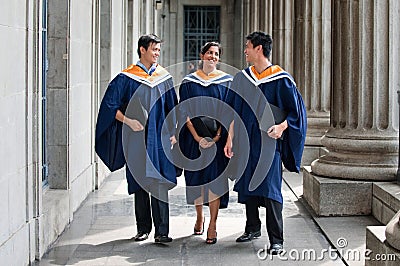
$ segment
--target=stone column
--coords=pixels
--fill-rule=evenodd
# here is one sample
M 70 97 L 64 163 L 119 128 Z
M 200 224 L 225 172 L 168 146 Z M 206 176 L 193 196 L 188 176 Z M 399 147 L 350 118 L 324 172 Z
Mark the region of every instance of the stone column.
M 257 31 L 263 31 L 271 35 L 272 35 L 272 12 L 273 0 L 246 0 L 242 1 L 235 1 L 234 12 L 235 18 L 233 21 L 234 26 L 233 33 L 233 48 L 232 50 L 234 55 L 233 58 L 233 65 L 239 69 L 247 67 L 243 50 L 245 45 L 245 37 L 252 32 Z
M 269 34 L 272 34 L 272 12 L 273 0 L 249 0 L 249 31 L 246 35 L 254 31 L 259 31 L 257 30 L 263 31 Z
M 319 215 L 346 215 L 367 214 L 371 213 L 372 188 L 372 181 L 394 180 L 397 168 L 398 156 L 398 108 L 395 95 L 400 85 L 400 77 L 398 73 L 398 66 L 400 62 L 400 39 L 398 33 L 400 22 L 400 4 L 396 1 L 375 1 L 371 0 L 361 1 L 344 1 L 334 0 L 332 18 L 333 27 L 332 50 L 333 69 L 332 76 L 332 98 L 330 127 L 321 141 L 329 152 L 312 163 L 310 172 L 307 168 L 303 175 L 304 197 Z
M 59 0 L 55 1 L 48 1 L 48 57 L 47 90 L 46 95 L 47 99 L 46 122 L 45 120 L 47 130 L 46 134 L 47 152 L 47 160 L 49 168 L 48 182 L 51 189 L 69 189 L 70 185 L 68 178 L 68 127 L 69 115 L 68 104 L 69 92 L 68 83 L 69 61 L 69 50 L 70 46 L 69 39 L 70 35 L 69 18 L 70 13 L 69 5 L 69 1 L 64 1 Z
M 242 6 L 243 14 L 242 20 L 243 28 L 243 38 L 247 35 L 255 30 L 255 26 L 252 12 L 254 12 L 254 7 L 253 9 L 254 1 L 255 0 L 245 0 L 241 2 Z M 256 16 L 257 16 L 257 14 L 253 14 Z
M 330 151 L 327 155 L 315 161 L 312 165 L 312 170 L 315 174 L 323 176 L 332 176 L 336 178 L 364 180 L 394 180 L 397 168 L 398 152 L 398 108 L 395 95 L 400 85 L 400 78 L 398 74 L 400 38 L 398 34 L 399 22 L 399 4 L 395 1 L 377 1 L 369 0 L 360 2 L 354 1 L 334 1 L 333 11 L 334 15 L 333 24 L 333 47 L 332 54 L 334 70 L 333 75 L 333 82 L 331 122 L 330 128 L 322 140 L 322 144 Z
M 257 0 L 250 0 L 249 8 L 250 14 L 250 18 L 249 16 L 250 21 L 249 26 L 250 24 L 250 29 L 249 33 L 255 30 L 258 30 L 258 28 L 260 20 L 259 6 L 259 1 Z
M 111 41 L 112 37 L 111 30 L 111 4 L 110 0 L 103 0 L 99 2 L 100 16 L 100 63 L 100 88 L 101 90 L 100 95 L 100 99 L 102 99 L 108 84 L 111 79 Z
M 294 64 L 293 49 L 294 15 L 294 0 L 273 0 L 273 28 L 272 32 L 273 44 L 272 56 L 274 59 L 272 63 L 279 65 L 284 68 L 288 72 L 293 74 Z
M 266 0 L 262 1 L 260 10 L 264 15 L 264 16 L 260 23 L 260 29 L 264 31 L 269 34 L 272 34 L 273 28 L 272 12 L 273 8 L 273 0 Z
M 294 60 L 295 67 L 293 75 L 304 100 L 307 109 L 308 125 L 306 144 L 302 160 L 302 165 L 309 165 L 322 154 L 322 149 L 321 138 L 329 127 L 330 105 L 331 75 L 331 1 L 315 0 L 299 0 L 295 2 L 295 35 Z

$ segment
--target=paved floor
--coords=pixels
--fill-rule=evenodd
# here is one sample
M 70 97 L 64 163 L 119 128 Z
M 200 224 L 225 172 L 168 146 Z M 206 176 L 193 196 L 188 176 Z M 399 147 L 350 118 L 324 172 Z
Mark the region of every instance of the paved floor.
M 97 192 L 92 193 L 75 214 L 73 222 L 57 241 L 52 249 L 36 264 L 40 266 L 49 265 L 164 265 L 281 265 L 363 265 L 364 258 L 345 258 L 336 252 L 338 237 L 348 242 L 347 248 L 355 249 L 357 254 L 365 251 L 365 227 L 357 226 L 360 221 L 368 225 L 377 222 L 369 217 L 350 217 L 350 225 L 343 216 L 339 222 L 330 218 L 318 220 L 302 201 L 301 175 L 285 173 L 285 183 L 283 187 L 284 205 L 284 217 L 285 253 L 282 257 L 266 255 L 263 251 L 268 241 L 264 224 L 261 238 L 248 243 L 236 243 L 235 239 L 243 232 L 245 222 L 244 207 L 237 203 L 236 193 L 232 192 L 228 209 L 221 210 L 217 223 L 218 241 L 215 245 L 206 245 L 204 236 L 191 236 L 195 219 L 195 208 L 185 204 L 184 188 L 179 185 L 183 180 L 179 179 L 177 187 L 170 192 L 170 235 L 175 240 L 169 244 L 155 244 L 153 234 L 148 240 L 141 242 L 134 242 L 132 238 L 136 233 L 133 205 L 133 197 L 126 194 L 126 183 L 123 170 L 112 174 Z M 265 217 L 263 208 L 260 213 Z

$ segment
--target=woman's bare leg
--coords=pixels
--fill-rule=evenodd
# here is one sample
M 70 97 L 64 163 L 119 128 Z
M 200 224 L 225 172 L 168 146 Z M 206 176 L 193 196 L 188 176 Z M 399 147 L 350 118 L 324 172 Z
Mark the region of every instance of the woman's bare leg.
M 201 232 L 204 231 L 204 227 L 203 229 L 204 223 L 204 218 L 203 209 L 204 197 L 203 192 L 204 190 L 202 188 L 202 191 L 201 196 L 194 201 L 196 211 L 197 219 L 196 217 L 196 222 L 194 227 L 195 231 Z
M 216 238 L 216 224 L 219 210 L 220 204 L 220 198 L 216 195 L 209 191 L 209 197 L 210 203 L 209 201 L 210 216 L 210 220 L 207 235 L 208 238 Z

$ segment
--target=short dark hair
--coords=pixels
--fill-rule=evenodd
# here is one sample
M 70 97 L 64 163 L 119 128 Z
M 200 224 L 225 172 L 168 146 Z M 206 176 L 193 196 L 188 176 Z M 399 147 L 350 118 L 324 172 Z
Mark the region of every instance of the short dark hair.
M 137 52 L 140 59 L 141 57 L 140 47 L 144 47 L 147 52 L 147 50 L 151 43 L 161 43 L 162 41 L 159 37 L 154 34 L 148 34 L 140 37 L 138 41 L 138 45 Z
M 221 56 L 222 52 L 222 48 L 220 44 L 219 43 L 214 41 L 211 41 L 206 43 L 201 47 L 200 52 L 203 56 L 210 48 L 210 47 L 214 46 L 218 47 L 219 51 L 219 55 Z
M 270 58 L 270 56 L 272 49 L 272 37 L 264 32 L 258 31 L 256 31 L 246 36 L 246 40 L 249 40 L 253 45 L 253 47 L 255 47 L 259 45 L 262 45 L 263 53 L 266 58 Z

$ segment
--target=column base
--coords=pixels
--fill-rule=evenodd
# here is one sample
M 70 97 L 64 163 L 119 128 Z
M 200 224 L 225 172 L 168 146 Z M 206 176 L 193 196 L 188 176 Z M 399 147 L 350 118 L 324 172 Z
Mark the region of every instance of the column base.
M 343 129 L 330 129 L 321 139 L 321 143 L 329 152 L 325 155 L 312 162 L 311 166 L 313 173 L 320 176 L 331 177 L 338 179 L 378 181 L 391 181 L 396 179 L 397 168 L 398 164 L 398 133 L 390 131 L 384 132 L 377 132 L 374 130 L 368 130 L 364 132 L 352 131 L 347 131 Z
M 371 214 L 372 198 L 372 182 L 364 181 L 357 181 L 329 178 L 318 176 L 311 172 L 311 167 L 307 166 L 303 168 L 303 195 L 305 199 L 318 216 L 338 216 L 361 215 L 367 215 Z
M 303 166 L 307 166 L 311 165 L 312 162 L 322 156 L 327 154 L 329 152 L 322 146 L 310 146 L 306 145 L 303 152 L 301 165 Z

